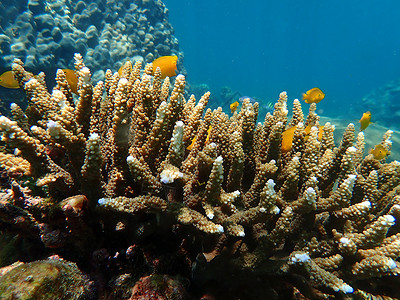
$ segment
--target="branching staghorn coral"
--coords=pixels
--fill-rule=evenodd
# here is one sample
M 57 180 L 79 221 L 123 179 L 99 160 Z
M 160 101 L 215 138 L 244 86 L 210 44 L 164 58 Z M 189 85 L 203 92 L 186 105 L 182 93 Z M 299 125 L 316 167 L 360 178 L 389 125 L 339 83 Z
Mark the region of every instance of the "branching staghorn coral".
M 196 103 L 195 97 L 184 98 L 185 77 L 177 75 L 171 92 L 169 79 L 162 80 L 158 72 L 151 76 L 152 65 L 146 66 L 142 75 L 140 63 L 125 66 L 121 77 L 107 70 L 105 81 L 92 86 L 90 72 L 77 53 L 75 66 L 78 77 L 78 96 L 74 99 L 63 72 L 57 71 L 57 85 L 50 94 L 40 80 L 24 70 L 20 60 L 12 64 L 15 76 L 28 95 L 29 105 L 25 112 L 13 105 L 13 120 L 0 116 L 0 130 L 5 147 L 0 156 L 8 162 L 0 167 L 7 174 L 18 172 L 33 178 L 42 196 L 31 202 L 36 191 L 26 191 L 17 182 L 11 192 L 2 194 L 0 209 L 0 223 L 13 227 L 13 216 L 23 212 L 28 226 L 22 226 L 27 233 L 39 233 L 45 247 L 62 248 L 66 241 L 84 243 L 79 235 L 79 229 L 90 235 L 90 223 L 80 219 L 87 211 L 107 230 L 120 232 L 139 225 L 144 216 L 155 216 L 152 222 L 155 227 L 167 224 L 161 231 L 169 234 L 178 231 L 184 238 L 190 260 L 198 263 L 191 266 L 194 278 L 213 279 L 211 274 L 201 272 L 201 254 L 208 259 L 203 268 L 213 270 L 221 261 L 234 273 L 251 271 L 267 281 L 282 282 L 276 286 L 262 287 L 276 292 L 284 287 L 310 298 L 349 297 L 366 294 L 400 297 L 399 293 L 391 289 L 399 272 L 400 234 L 396 220 L 400 215 L 400 162 L 377 161 L 370 154 L 363 159 L 364 139 L 362 132 L 355 137 L 354 125 L 349 123 L 339 145 L 335 146 L 333 136 L 334 126 L 327 123 L 319 129 L 319 118 L 313 103 L 305 121 L 299 100 L 294 100 L 293 117 L 288 121 L 287 96 L 285 92 L 280 94 L 273 114 L 267 114 L 263 123 L 257 126 L 258 106 L 245 99 L 240 112 L 230 117 L 221 110 L 205 110 L 211 94 L 207 93 Z M 295 126 L 291 150 L 282 152 L 281 146 L 284 129 Z M 53 223 L 49 213 L 53 209 L 62 215 L 68 231 Z M 382 144 L 390 150 L 390 131 L 384 135 Z M 308 134 L 305 130 L 309 123 L 312 127 Z M 368 284 L 368 280 L 375 280 L 376 284 Z M 223 277 L 213 278 L 223 282 Z M 305 279 L 300 283 L 298 276 Z

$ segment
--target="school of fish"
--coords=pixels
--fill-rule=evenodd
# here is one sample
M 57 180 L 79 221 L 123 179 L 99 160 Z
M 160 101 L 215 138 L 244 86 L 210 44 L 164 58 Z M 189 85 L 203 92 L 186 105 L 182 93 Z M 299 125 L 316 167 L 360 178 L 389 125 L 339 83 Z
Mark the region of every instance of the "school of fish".
M 172 77 L 177 75 L 177 56 L 171 55 L 173 56 L 162 56 L 156 59 L 152 62 L 153 66 L 153 74 L 159 68 L 161 72 L 161 78 Z M 302 94 L 304 102 L 308 104 L 318 103 L 325 98 L 325 95 L 320 88 L 315 87 Z M 282 140 L 281 149 L 284 154 L 291 150 L 294 133 L 296 129 L 296 125 L 285 130 L 282 134 Z M 18 83 L 15 79 L 12 71 L 7 71 L 0 75 L 0 86 L 11 89 L 17 89 L 20 87 Z M 68 69 L 62 69 L 66 76 L 67 81 L 71 90 L 74 94 L 78 94 L 78 78 L 74 70 Z M 384 159 L 388 155 L 388 150 L 384 148 L 380 143 L 368 152 L 373 155 L 375 159 L 380 160 Z M 371 119 L 372 115 L 370 111 L 364 113 L 359 121 L 360 125 L 360 131 L 364 131 L 371 123 Z M 253 97 L 243 96 L 229 106 L 232 114 L 236 112 L 240 104 L 245 99 L 250 99 L 251 102 L 257 102 Z M 273 105 L 269 101 L 265 106 L 269 111 L 273 112 Z M 191 150 L 197 138 L 194 138 L 186 149 Z M 304 129 L 307 136 L 310 132 L 312 126 L 310 124 Z M 318 139 L 321 140 L 323 126 L 319 126 L 319 132 Z M 207 143 L 212 128 L 210 127 L 207 132 L 207 136 L 206 143 Z M 122 77 L 123 67 L 122 65 L 118 72 Z

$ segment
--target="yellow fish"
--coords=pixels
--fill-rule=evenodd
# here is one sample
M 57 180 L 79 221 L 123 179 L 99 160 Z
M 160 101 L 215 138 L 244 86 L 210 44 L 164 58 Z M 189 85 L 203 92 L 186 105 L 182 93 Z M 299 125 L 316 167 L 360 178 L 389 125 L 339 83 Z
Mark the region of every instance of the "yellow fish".
M 371 112 L 369 111 L 365 112 L 367 113 L 363 113 L 363 115 L 361 119 L 359 120 L 360 126 L 360 131 L 362 131 L 366 129 L 371 123 Z
M 119 68 L 118 73 L 121 78 L 122 76 L 124 67 L 126 63 L 125 63 Z M 130 74 L 132 70 L 132 64 L 129 64 L 129 67 L 128 70 Z
M 235 103 L 230 104 L 231 113 L 233 114 L 237 109 L 238 105 L 239 107 L 239 102 L 237 101 L 233 102 Z
M 209 140 L 212 127 L 211 125 L 210 125 L 207 131 L 207 136 L 205 141 L 205 145 L 208 144 Z M 193 147 L 197 139 L 197 134 L 192 140 L 191 144 L 186 148 L 186 149 L 190 151 Z
M 75 71 L 70 69 L 62 69 L 62 70 L 65 74 L 66 75 L 66 79 L 72 92 L 76 94 L 78 94 L 77 88 L 78 84 L 78 78 L 76 75 Z
M 292 147 L 292 145 L 294 134 L 296 127 L 297 126 L 293 126 L 293 127 L 286 129 L 282 134 L 282 138 L 281 151 L 284 153 L 286 153 L 290 151 Z
M 369 153 L 373 155 L 376 160 L 381 160 L 386 157 L 387 153 L 388 153 L 387 149 L 385 149 L 381 144 L 376 145 L 372 151 L 371 149 Z
M 297 126 L 293 126 L 285 130 L 282 134 L 282 139 L 281 150 L 284 154 L 290 151 L 292 147 L 292 145 L 294 134 L 295 131 Z M 306 134 L 306 139 L 307 139 L 312 127 L 310 123 L 304 130 Z M 318 139 L 320 141 L 321 141 L 323 132 L 323 127 L 325 126 L 319 126 Z
M 18 83 L 15 79 L 12 71 L 7 71 L 0 75 L 0 86 L 2 86 L 6 88 L 16 89 L 19 88 L 19 84 Z
M 210 125 L 207 131 L 207 136 L 205 141 L 205 145 L 207 145 L 209 141 L 210 135 L 212 128 L 212 126 Z
M 313 88 L 311 89 L 305 93 L 303 93 L 303 100 L 307 103 L 309 104 L 314 103 L 319 103 L 323 98 L 324 100 L 325 94 L 318 88 Z
M 197 134 L 192 140 L 191 144 L 186 148 L 186 149 L 190 151 L 190 149 L 191 151 L 197 139 Z
M 177 72 L 177 61 L 178 57 L 176 56 L 163 56 L 156 59 L 152 62 L 153 64 L 153 74 L 156 70 L 158 66 L 159 67 L 161 71 L 161 77 L 163 80 L 166 76 L 171 77 L 177 75 L 176 70 Z

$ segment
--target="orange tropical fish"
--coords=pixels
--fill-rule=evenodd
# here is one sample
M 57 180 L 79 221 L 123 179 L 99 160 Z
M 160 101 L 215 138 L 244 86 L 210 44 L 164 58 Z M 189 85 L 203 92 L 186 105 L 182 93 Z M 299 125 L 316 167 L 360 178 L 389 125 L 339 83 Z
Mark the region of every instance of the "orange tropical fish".
M 310 104 L 311 103 L 319 103 L 323 98 L 324 100 L 325 94 L 318 88 L 313 88 L 311 89 L 305 93 L 303 93 L 303 99 L 306 103 Z
M 63 69 L 61 70 L 65 73 L 67 81 L 72 92 L 76 94 L 78 94 L 77 88 L 78 84 L 78 78 L 76 75 L 75 71 L 70 69 Z
M 6 88 L 17 89 L 19 88 L 19 85 L 17 81 L 15 80 L 14 75 L 12 71 L 7 71 L 0 75 L 0 86 L 2 86 Z
M 235 103 L 230 104 L 231 113 L 233 114 L 237 109 L 238 105 L 239 107 L 239 102 L 237 101 L 233 102 Z
M 362 117 L 359 121 L 360 125 L 360 131 L 362 131 L 366 129 L 371 123 L 371 116 L 372 116 L 370 111 L 366 111 L 368 112 L 363 113 Z
M 282 139 L 281 150 L 284 154 L 290 151 L 292 147 L 292 145 L 294 134 L 295 131 L 297 126 L 293 126 L 285 130 L 282 134 Z M 310 123 L 304 130 L 306 134 L 306 138 L 307 140 L 309 134 L 310 134 L 312 126 Z M 323 127 L 325 126 L 319 126 L 318 139 L 320 141 L 321 141 L 323 132 Z
M 376 145 L 372 151 L 371 149 L 369 153 L 373 155 L 376 160 L 381 160 L 387 156 L 388 150 L 384 148 L 381 144 Z
M 207 131 L 207 137 L 206 135 L 205 145 L 208 144 L 210 136 L 211 130 L 212 130 L 212 126 L 210 125 Z
M 176 56 L 163 56 L 156 59 L 152 62 L 153 64 L 153 74 L 156 70 L 158 66 L 159 67 L 161 71 L 161 77 L 163 80 L 166 76 L 171 77 L 177 75 L 177 61 L 178 57 Z
M 284 153 L 286 153 L 290 151 L 292 147 L 292 145 L 294 134 L 295 131 L 297 126 L 293 126 L 293 127 L 286 129 L 282 134 L 282 138 L 281 151 Z
M 126 62 L 119 68 L 118 73 L 121 78 L 123 74 L 124 65 L 125 67 Z M 130 64 L 129 63 L 128 68 L 129 74 L 132 70 L 132 64 Z
M 209 140 L 212 127 L 211 125 L 210 125 L 207 131 L 207 136 L 205 141 L 205 145 L 208 144 Z M 197 139 L 197 134 L 192 140 L 191 144 L 186 148 L 186 149 L 190 151 L 193 147 Z
M 191 151 L 197 139 L 197 136 L 196 136 L 192 139 L 191 143 L 186 149 L 190 151 L 190 149 Z

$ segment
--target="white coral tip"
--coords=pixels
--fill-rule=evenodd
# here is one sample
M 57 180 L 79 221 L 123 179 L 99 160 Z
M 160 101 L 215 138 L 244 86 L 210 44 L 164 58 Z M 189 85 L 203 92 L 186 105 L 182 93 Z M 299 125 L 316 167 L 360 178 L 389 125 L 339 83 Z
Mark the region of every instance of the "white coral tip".
M 391 258 L 390 257 L 387 263 L 387 266 L 391 269 L 395 269 L 397 266 L 396 262 Z
M 348 245 L 350 243 L 350 239 L 346 238 L 347 237 L 344 237 L 340 238 L 340 243 L 345 244 L 343 245 Z
M 90 140 L 97 140 L 99 137 L 100 136 L 96 133 L 91 133 L 89 137 Z
M 50 119 L 47 123 L 47 128 L 50 129 L 57 128 L 58 126 L 59 125 L 55 122 L 51 120 Z
M 357 151 L 357 148 L 353 146 L 352 146 L 348 148 L 347 147 L 347 151 L 352 152 L 353 153 Z
M 98 200 L 98 204 L 101 205 L 105 205 L 107 202 L 107 198 L 101 198 Z
M 344 283 L 340 286 L 340 290 L 345 293 L 347 294 L 355 292 L 354 291 L 354 289 L 349 285 L 345 283 Z
M 371 202 L 367 200 L 368 201 L 364 201 L 361 203 L 364 207 L 369 208 L 371 207 Z
M 385 215 L 386 223 L 390 224 L 388 225 L 393 225 L 395 223 L 396 219 L 391 215 Z
M 122 85 L 127 85 L 128 84 L 128 80 L 127 79 L 123 77 L 123 78 L 120 79 L 118 83 L 119 85 L 124 86 Z
M 298 253 L 294 255 L 291 259 L 292 262 L 295 263 L 303 263 L 309 261 L 311 259 L 309 255 L 306 253 Z

